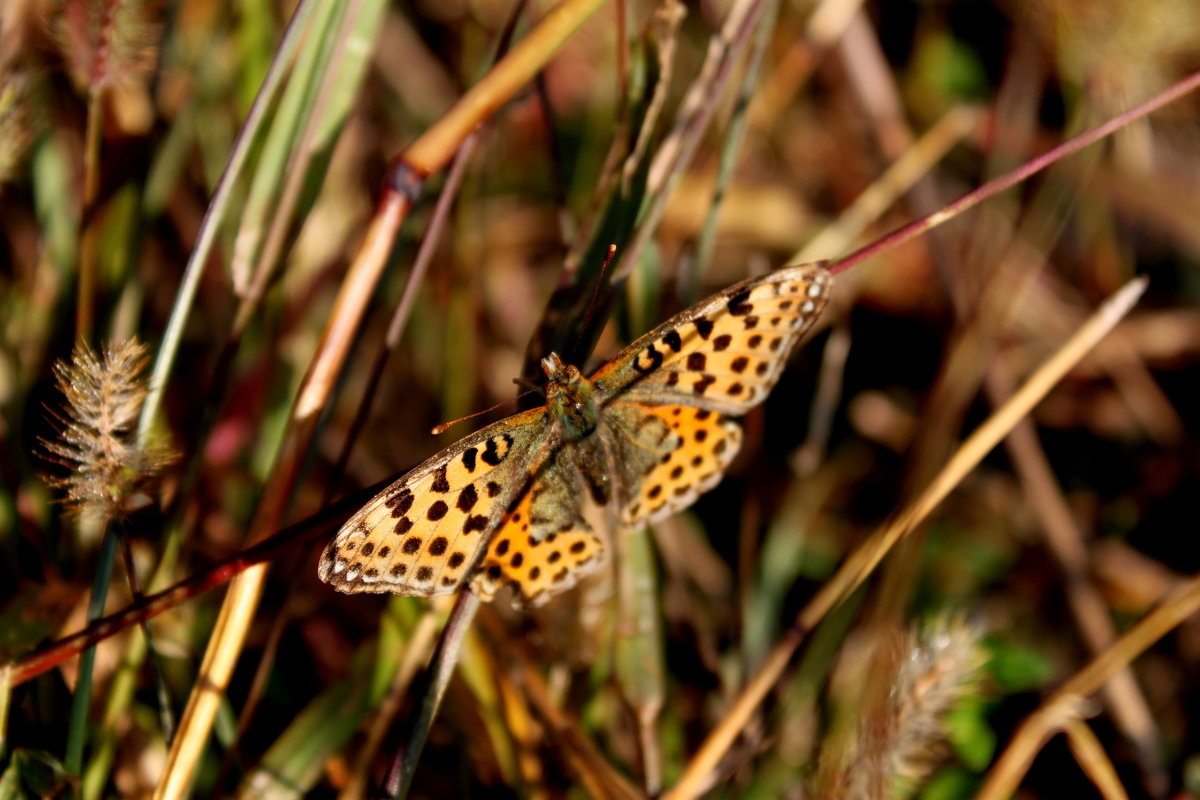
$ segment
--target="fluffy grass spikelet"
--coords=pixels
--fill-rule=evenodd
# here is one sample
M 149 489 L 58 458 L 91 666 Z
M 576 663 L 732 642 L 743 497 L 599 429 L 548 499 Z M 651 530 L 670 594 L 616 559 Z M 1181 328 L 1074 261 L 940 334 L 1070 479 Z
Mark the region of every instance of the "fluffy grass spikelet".
M 860 722 L 855 752 L 841 784 L 851 790 L 845 795 L 852 798 L 893 798 L 910 796 L 937 763 L 944 751 L 946 717 L 964 697 L 978 690 L 979 672 L 985 660 L 978 631 L 956 616 L 938 616 L 922 627 L 914 627 L 896 640 L 891 656 L 893 667 L 891 688 L 879 701 L 868 705 Z
M 71 469 L 69 476 L 47 478 L 49 485 L 66 491 L 65 503 L 74 511 L 96 513 L 108 519 L 122 516 L 133 508 L 135 497 L 175 456 L 168 448 L 157 444 L 145 448 L 137 445 L 135 429 L 147 388 L 142 373 L 146 363 L 146 348 L 133 339 L 106 348 L 102 357 L 86 345 L 77 345 L 69 363 L 57 362 L 54 368 L 56 384 L 67 400 L 62 413 L 53 412 L 60 426 L 58 439 L 43 442 L 51 460 Z

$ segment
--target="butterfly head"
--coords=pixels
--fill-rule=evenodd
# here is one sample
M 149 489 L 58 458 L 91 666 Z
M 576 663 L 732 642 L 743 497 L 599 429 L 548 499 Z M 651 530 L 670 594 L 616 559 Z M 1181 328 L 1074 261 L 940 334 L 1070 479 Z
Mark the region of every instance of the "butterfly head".
M 552 353 L 541 362 L 548 380 L 545 392 L 547 403 L 553 417 L 562 424 L 569 438 L 581 439 L 591 434 L 596 426 L 598 417 L 593 388 L 590 381 L 583 377 L 575 365 L 565 364 L 556 353 Z

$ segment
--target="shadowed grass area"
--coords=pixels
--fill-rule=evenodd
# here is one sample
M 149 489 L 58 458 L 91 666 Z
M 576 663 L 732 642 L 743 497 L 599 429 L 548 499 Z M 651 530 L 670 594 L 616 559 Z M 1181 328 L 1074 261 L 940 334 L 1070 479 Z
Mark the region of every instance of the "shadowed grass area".
M 1200 11 L 1188 0 L 1157 0 L 1138 13 L 1128 3 L 956 4 L 609 3 L 388 5 L 377 0 L 305 0 L 285 6 L 67 0 L 54 15 L 17 2 L 0 12 L 0 742 L 2 796 L 227 796 L 799 797 L 1156 796 L 1196 791 L 1196 561 L 1191 548 L 1200 357 L 1197 96 Z M 553 350 L 589 372 L 675 312 L 751 275 L 818 258 L 834 263 L 833 299 L 765 402 L 741 418 L 741 450 L 718 485 L 673 518 L 607 533 L 608 564 L 534 611 L 460 595 L 430 599 L 339 594 L 317 579 L 317 555 L 369 490 L 517 407 L 515 380 L 541 382 L 540 360 Z M 501 408 L 436 437 L 431 427 L 499 403 Z

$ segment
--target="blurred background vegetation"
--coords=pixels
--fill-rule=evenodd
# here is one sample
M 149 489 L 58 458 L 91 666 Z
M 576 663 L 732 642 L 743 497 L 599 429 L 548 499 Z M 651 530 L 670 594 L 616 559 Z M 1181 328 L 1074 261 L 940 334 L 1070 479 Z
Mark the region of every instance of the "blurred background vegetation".
M 883 699 L 921 695 L 869 651 L 880 642 L 929 659 L 960 645 L 956 689 L 911 758 L 882 767 L 896 796 L 970 797 L 1022 719 L 1053 689 L 1197 570 L 1195 497 L 1200 489 L 1200 105 L 1189 95 L 916 241 L 883 253 L 840 276 L 824 319 L 766 404 L 745 418 L 746 446 L 723 483 L 687 512 L 617 546 L 639 588 L 617 608 L 610 571 L 532 615 L 489 606 L 475 623 L 416 774 L 413 796 L 654 796 L 673 783 L 804 604 L 867 535 L 918 493 L 961 439 L 1104 298 L 1137 273 L 1152 279 L 1141 305 L 938 510 L 853 599 L 826 618 L 711 778 L 717 798 L 871 796 L 853 780 L 904 727 Z M 290 408 L 394 158 L 441 117 L 551 6 L 482 0 L 313 0 L 286 39 L 291 3 L 4 0 L 0 23 L 0 654 L 7 661 L 238 552 L 279 450 Z M 789 262 L 841 256 L 1161 91 L 1200 66 L 1200 5 L 1191 0 L 754 2 L 754 30 L 737 41 L 698 148 L 661 182 L 607 181 L 609 153 L 660 148 L 734 3 L 626 3 L 606 3 L 479 132 L 442 226 L 428 228 L 446 174 L 433 174 L 401 233 L 294 491 L 289 520 L 301 520 L 340 496 L 406 470 L 468 431 L 429 436 L 430 427 L 510 398 L 555 287 L 591 297 L 604 212 L 649 238 L 621 268 L 612 316 L 590 365 L 707 292 Z M 193 785 L 197 796 L 354 796 L 381 781 L 420 694 L 405 690 L 448 606 L 412 598 L 338 595 L 315 578 L 324 535 L 278 554 Z M 10 691 L 0 795 L 146 796 L 164 771 L 168 736 L 188 698 L 221 601 L 218 589 L 180 606 L 138 627 Z M 1200 624 L 1190 619 L 1132 664 L 1134 680 L 1096 696 L 1082 711 L 1131 797 L 1200 795 Z M 58 388 L 87 387 L 88 363 L 55 376 L 80 339 L 95 349 L 97 381 L 126 382 L 126 402 L 143 400 L 135 374 L 157 368 L 166 340 L 175 360 L 137 457 L 107 470 L 48 445 L 81 421 Z M 207 209 L 252 103 L 274 63 L 284 78 L 237 170 L 179 338 L 166 334 Z M 1023 797 L 1099 796 L 1062 736 L 1049 741 L 1023 783 Z M 420 245 L 433 248 L 402 337 L 374 387 L 371 374 Z M 132 442 L 137 411 L 126 408 L 112 441 Z M 644 211 L 659 196 L 667 201 L 656 225 Z

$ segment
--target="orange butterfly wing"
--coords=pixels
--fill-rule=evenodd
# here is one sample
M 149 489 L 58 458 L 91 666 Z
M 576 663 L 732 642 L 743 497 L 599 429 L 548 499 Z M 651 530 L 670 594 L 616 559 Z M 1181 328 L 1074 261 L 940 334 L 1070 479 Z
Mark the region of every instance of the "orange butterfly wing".
M 343 525 L 320 559 L 319 577 L 344 593 L 381 592 L 427 596 L 452 593 L 469 577 L 478 555 L 525 484 L 545 442 L 550 425 L 545 407 L 499 421 L 431 457 L 375 497 Z

